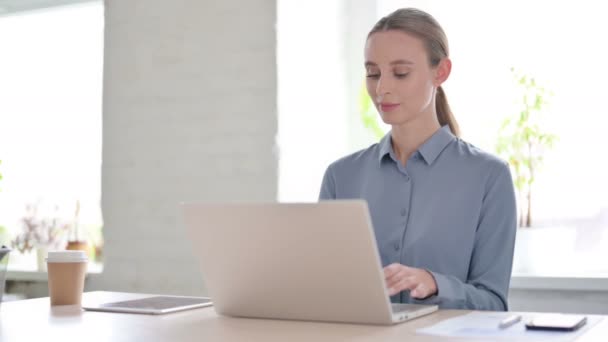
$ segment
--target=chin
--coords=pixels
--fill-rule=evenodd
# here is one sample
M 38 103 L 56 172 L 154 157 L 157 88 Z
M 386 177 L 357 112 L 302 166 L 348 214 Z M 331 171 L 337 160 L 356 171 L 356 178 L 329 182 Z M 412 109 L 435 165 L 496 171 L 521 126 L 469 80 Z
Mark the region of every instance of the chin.
M 407 118 L 402 115 L 395 113 L 384 113 L 380 115 L 382 120 L 385 124 L 393 126 L 397 125 L 397 126 L 405 123 L 409 121 Z

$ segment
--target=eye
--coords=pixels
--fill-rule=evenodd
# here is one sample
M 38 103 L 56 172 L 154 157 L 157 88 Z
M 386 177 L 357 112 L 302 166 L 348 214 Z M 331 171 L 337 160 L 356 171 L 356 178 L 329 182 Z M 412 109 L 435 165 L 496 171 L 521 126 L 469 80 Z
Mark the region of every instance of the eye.
M 370 67 L 366 67 L 365 72 L 366 70 L 366 77 L 369 78 L 373 79 L 377 79 L 379 78 L 381 73 L 380 72 L 379 68 L 371 66 Z
M 408 73 L 395 73 L 394 75 L 396 78 L 401 79 L 405 78 L 410 74 Z

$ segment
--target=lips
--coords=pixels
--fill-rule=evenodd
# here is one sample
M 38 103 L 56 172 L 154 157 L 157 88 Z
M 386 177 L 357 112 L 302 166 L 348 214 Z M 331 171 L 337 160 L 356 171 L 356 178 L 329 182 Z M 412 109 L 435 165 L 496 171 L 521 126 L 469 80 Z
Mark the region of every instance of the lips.
M 381 103 L 380 106 L 381 111 L 384 112 L 389 112 L 397 108 L 399 106 L 398 102 L 397 104 L 393 103 Z

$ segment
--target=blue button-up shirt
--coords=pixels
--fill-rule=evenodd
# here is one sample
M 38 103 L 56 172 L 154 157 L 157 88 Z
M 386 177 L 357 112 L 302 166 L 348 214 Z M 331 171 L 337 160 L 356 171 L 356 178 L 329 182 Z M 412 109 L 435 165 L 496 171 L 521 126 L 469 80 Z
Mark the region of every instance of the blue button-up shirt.
M 430 298 L 419 300 L 410 297 L 407 290 L 390 298 L 394 302 L 439 304 L 442 308 L 493 310 L 508 310 L 507 297 L 512 267 L 517 215 L 513 184 L 508 164 L 454 136 L 446 125 L 425 141 L 403 166 L 393 151 L 390 132 L 377 144 L 336 161 L 327 168 L 321 188 L 320 199 L 365 199 L 368 204 L 383 267 L 395 263 L 429 270 L 436 280 L 438 293 Z

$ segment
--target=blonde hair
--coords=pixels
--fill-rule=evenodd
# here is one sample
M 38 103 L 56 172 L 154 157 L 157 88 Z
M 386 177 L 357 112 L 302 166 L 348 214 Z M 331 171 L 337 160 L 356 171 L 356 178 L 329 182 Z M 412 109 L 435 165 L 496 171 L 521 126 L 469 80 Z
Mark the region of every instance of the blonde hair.
M 449 53 L 448 42 L 445 33 L 437 21 L 429 14 L 423 11 L 412 8 L 404 8 L 395 11 L 379 20 L 368 34 L 368 39 L 373 33 L 392 30 L 398 30 L 412 35 L 422 40 L 425 45 L 429 59 L 429 63 L 431 67 L 436 67 L 444 57 L 448 57 Z M 438 120 L 441 126 L 448 125 L 454 135 L 459 136 L 460 130 L 457 122 L 450 108 L 443 88 L 440 86 L 437 90 L 435 103 Z

